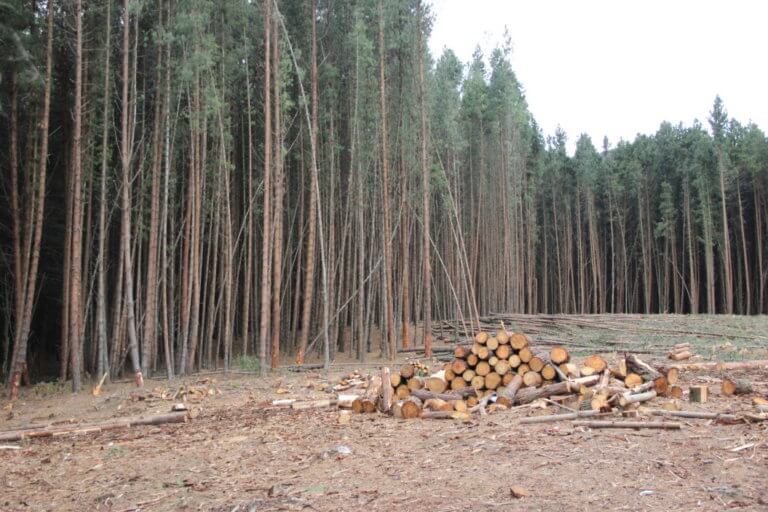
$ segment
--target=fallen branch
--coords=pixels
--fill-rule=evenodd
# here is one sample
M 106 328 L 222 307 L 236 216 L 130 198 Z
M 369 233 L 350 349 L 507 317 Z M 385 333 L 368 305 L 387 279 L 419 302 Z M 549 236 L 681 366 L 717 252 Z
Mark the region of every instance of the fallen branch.
M 554 395 L 575 393 L 579 393 L 583 386 L 591 386 L 597 383 L 600 378 L 599 374 L 572 380 L 544 386 L 540 388 L 524 388 L 517 393 L 515 399 L 515 404 L 521 405 L 529 403 L 541 398 L 547 398 Z
M 680 364 L 672 366 L 681 370 L 695 371 L 700 370 L 711 370 L 720 371 L 724 370 L 747 369 L 768 368 L 768 360 L 748 360 L 744 361 L 716 362 L 707 362 Z
M 680 430 L 682 424 L 670 422 L 650 422 L 628 421 L 576 421 L 572 423 L 575 426 L 581 426 L 591 428 L 609 428 L 656 429 Z
M 737 421 L 739 417 L 731 414 L 712 412 L 686 411 L 671 411 L 660 409 L 652 409 L 652 410 L 645 411 L 655 416 L 662 416 L 679 417 L 691 419 L 701 419 L 733 421 Z
M 37 430 L 31 429 L 6 432 L 0 432 L 0 442 L 11 442 L 26 439 L 49 437 L 59 437 L 78 434 L 86 434 L 145 425 L 157 425 L 171 423 L 183 423 L 187 421 L 187 412 L 181 413 L 172 413 L 143 417 L 99 423 L 41 430 Z
M 598 410 L 587 410 L 585 411 L 580 411 L 573 413 L 560 414 L 530 417 L 521 419 L 518 423 L 523 424 L 528 424 L 547 423 L 577 419 L 583 417 L 588 417 L 597 416 L 605 413 L 602 413 Z

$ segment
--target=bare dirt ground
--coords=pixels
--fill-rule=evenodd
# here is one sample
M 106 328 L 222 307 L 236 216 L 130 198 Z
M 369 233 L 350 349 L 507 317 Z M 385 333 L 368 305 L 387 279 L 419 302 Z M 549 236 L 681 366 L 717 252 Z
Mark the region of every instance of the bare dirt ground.
M 174 381 L 150 381 L 139 395 L 129 384 L 108 384 L 98 398 L 87 391 L 75 396 L 56 385 L 40 385 L 26 390 L 12 407 L 4 400 L 0 431 L 39 423 L 72 423 L 167 412 L 182 396 L 178 390 L 193 391 L 186 396 L 197 417 L 183 424 L 138 427 L 98 433 L 10 443 L 15 449 L 0 449 L 0 511 L 54 510 L 136 511 L 205 510 L 228 511 L 265 510 L 575 510 L 768 510 L 768 424 L 719 425 L 707 420 L 684 420 L 681 431 L 627 430 L 590 430 L 564 422 L 540 425 L 517 425 L 519 417 L 556 412 L 528 406 L 473 419 L 470 423 L 420 420 L 404 421 L 376 414 L 352 416 L 350 424 L 340 424 L 336 409 L 297 411 L 266 406 L 274 398 L 328 398 L 319 386 L 351 370 L 346 366 L 326 374 L 287 372 L 264 379 L 238 374 L 199 375 Z M 751 399 L 720 396 L 717 373 L 683 372 L 683 385 L 708 384 L 713 395 L 706 405 L 683 402 L 683 409 L 728 412 L 752 410 Z M 741 358 L 765 358 L 768 350 L 764 343 L 751 339 L 749 348 L 739 347 L 737 339 L 725 339 L 705 345 L 732 343 Z M 768 394 L 768 369 L 735 373 L 752 380 L 759 395 Z M 743 332 L 765 335 L 753 318 Z M 511 486 L 523 487 L 528 495 L 517 499 L 510 494 Z M 668 400 L 655 399 L 654 408 Z M 341 445 L 352 453 L 338 453 Z

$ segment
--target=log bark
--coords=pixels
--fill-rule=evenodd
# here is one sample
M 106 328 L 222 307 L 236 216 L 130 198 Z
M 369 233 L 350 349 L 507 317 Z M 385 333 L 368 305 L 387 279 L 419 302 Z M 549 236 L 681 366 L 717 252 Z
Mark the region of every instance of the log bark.
M 585 361 L 584 366 L 591 368 L 597 373 L 602 373 L 607 367 L 607 362 L 601 356 L 597 355 L 590 355 Z
M 455 411 L 425 411 L 421 413 L 421 419 L 452 419 L 462 421 L 470 421 L 471 417 L 469 413 L 465 412 Z
M 427 390 L 418 390 L 413 392 L 412 395 L 422 400 L 439 399 L 447 401 L 460 400 L 473 396 L 476 396 L 476 389 L 469 387 L 448 393 L 440 393 Z
M 551 362 L 557 365 L 568 363 L 570 359 L 570 355 L 564 347 L 560 346 L 556 346 L 551 349 L 549 354 Z
M 392 407 L 393 415 L 398 418 L 403 419 L 411 419 L 418 418 L 422 413 L 422 403 L 420 399 L 413 397 L 398 402 Z
M 553 415 L 539 416 L 524 418 L 519 421 L 520 424 L 528 424 L 547 423 L 577 419 L 583 417 L 590 417 L 602 414 L 599 410 L 587 410 L 585 411 L 580 411 L 572 413 L 560 414 Z
M 647 401 L 654 398 L 658 395 L 655 390 L 651 390 L 643 393 L 632 394 L 631 392 L 626 393 L 619 398 L 619 403 L 623 408 L 630 404 L 638 403 Z
M 752 393 L 753 390 L 752 385 L 747 379 L 738 379 L 730 377 L 723 377 L 721 389 L 724 395 L 731 396 Z
M 600 377 L 596 375 L 594 376 L 584 377 L 570 381 L 563 382 L 547 385 L 540 388 L 527 388 L 519 391 L 516 396 L 514 403 L 520 405 L 529 403 L 541 398 L 546 398 L 555 395 L 577 393 L 581 391 L 582 386 L 593 386 L 598 382 Z
M 683 351 L 675 352 L 671 352 L 668 354 L 668 358 L 675 361 L 685 360 L 691 358 L 693 354 L 690 351 L 686 350 L 681 350 Z
M 321 399 L 323 400 L 304 401 L 300 402 L 296 402 L 291 405 L 291 409 L 297 410 L 314 409 L 318 408 L 335 407 L 338 405 L 338 401 L 335 399 Z
M 381 375 L 382 389 L 381 398 L 378 405 L 381 413 L 388 413 L 391 409 L 394 391 L 392 383 L 392 376 L 389 367 L 384 366 L 381 370 Z M 399 385 L 400 376 L 397 374 Z
M 372 413 L 376 411 L 376 403 L 382 391 L 382 375 L 376 375 L 372 376 L 367 389 L 363 395 L 352 402 L 352 410 L 357 413 Z
M 634 354 L 627 354 L 625 358 L 627 365 L 628 372 L 633 372 L 641 376 L 644 381 L 652 381 L 660 376 L 660 372 L 643 361 Z

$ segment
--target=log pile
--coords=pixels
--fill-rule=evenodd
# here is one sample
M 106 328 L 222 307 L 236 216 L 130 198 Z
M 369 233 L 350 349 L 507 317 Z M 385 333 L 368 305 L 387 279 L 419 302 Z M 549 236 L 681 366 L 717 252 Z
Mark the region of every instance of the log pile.
M 471 345 L 458 345 L 454 350 L 453 359 L 445 365 L 442 371 L 428 380 L 428 386 L 431 391 L 439 392 L 460 390 L 466 387 L 474 387 L 478 399 L 494 394 L 503 395 L 516 376 L 522 377 L 522 387 L 535 387 L 546 386 L 571 377 L 580 377 L 579 368 L 570 363 L 570 355 L 564 347 L 556 346 L 547 351 L 535 348 L 528 337 L 522 333 L 510 333 L 502 328 L 494 333 L 480 332 L 476 334 Z M 584 373 L 590 375 L 603 370 L 606 363 L 598 358 L 594 362 L 599 368 L 591 368 Z

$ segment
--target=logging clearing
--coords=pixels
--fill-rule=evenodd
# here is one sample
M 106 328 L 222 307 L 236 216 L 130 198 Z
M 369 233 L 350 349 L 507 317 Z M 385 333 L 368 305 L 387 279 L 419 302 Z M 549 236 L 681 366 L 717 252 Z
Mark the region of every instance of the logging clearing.
M 599 500 L 602 507 L 615 508 L 649 490 L 668 507 L 715 509 L 740 503 L 760 509 L 766 501 L 763 484 L 768 460 L 765 429 L 768 424 L 768 364 L 760 358 L 736 361 L 670 361 L 666 346 L 649 355 L 615 351 L 613 344 L 596 353 L 575 356 L 568 343 L 553 346 L 505 325 L 479 336 L 474 332 L 471 343 L 437 346 L 433 359 L 405 351 L 394 364 L 383 358 L 362 366 L 353 360 L 336 362 L 329 373 L 295 365 L 262 380 L 247 372 L 215 373 L 174 382 L 148 380 L 140 391 L 130 383 L 95 382 L 93 392 L 64 393 L 61 386 L 22 388 L 20 400 L 7 402 L 0 430 L 0 470 L 6 475 L 4 492 L 5 508 L 54 506 L 58 510 L 80 510 L 83 502 L 97 509 L 106 498 L 118 509 L 175 510 L 185 505 L 214 510 L 282 509 L 287 508 L 392 510 L 406 501 L 427 509 L 439 509 L 446 500 L 465 508 L 482 501 L 488 509 L 504 509 L 511 500 L 523 500 L 527 508 L 551 509 L 565 507 L 574 500 Z M 492 482 L 463 479 L 462 474 L 483 472 L 491 458 L 497 468 Z M 423 481 L 424 470 L 453 483 L 438 495 L 428 491 L 435 481 Z M 595 495 L 594 477 L 615 483 L 619 486 Z M 635 468 L 630 474 L 623 469 L 629 449 Z M 685 484 L 685 476 L 708 481 L 706 486 Z M 550 380 L 542 375 L 547 364 L 558 370 Z M 563 471 L 574 476 L 564 481 L 553 476 Z M 240 465 L 260 467 L 258 472 L 241 471 Z M 77 506 L 69 500 L 75 491 L 81 499 Z M 412 483 L 406 487 L 395 483 L 402 478 Z M 525 384 L 528 373 L 541 376 Z M 67 482 L 52 488 L 46 481 Z M 448 453 L 452 464 L 443 464 Z

